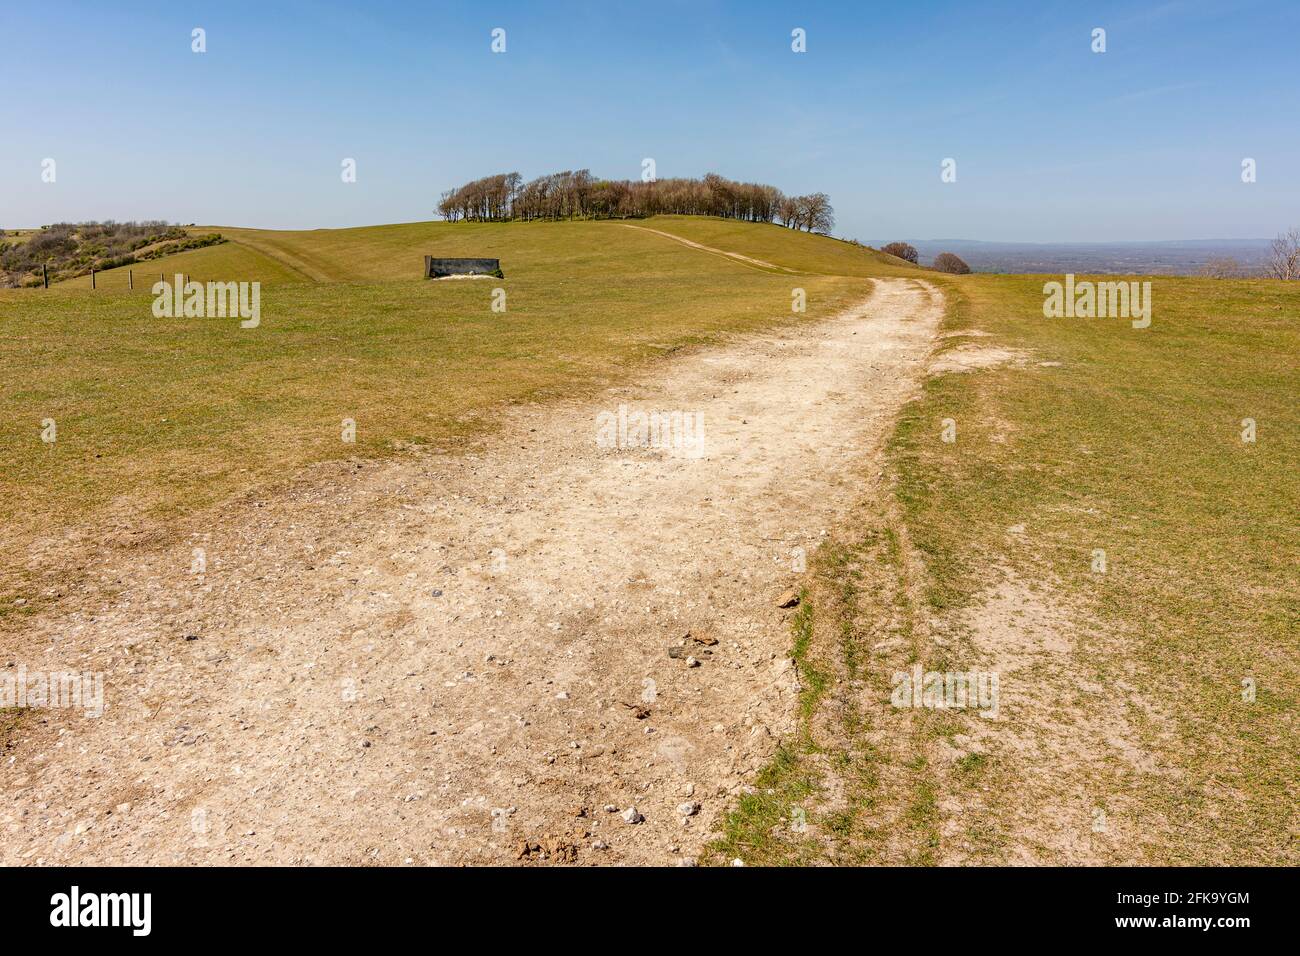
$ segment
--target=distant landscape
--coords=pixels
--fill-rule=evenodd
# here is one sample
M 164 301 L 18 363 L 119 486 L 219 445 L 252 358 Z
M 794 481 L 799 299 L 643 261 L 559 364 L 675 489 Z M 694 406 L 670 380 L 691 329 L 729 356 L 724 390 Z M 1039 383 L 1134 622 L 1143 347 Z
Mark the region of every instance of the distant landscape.
M 967 262 L 974 272 L 1007 274 L 1076 272 L 1081 273 L 1184 275 L 1201 275 L 1216 262 L 1222 264 L 1229 260 L 1239 268 L 1235 275 L 1242 277 L 1261 274 L 1269 253 L 1270 239 L 1225 240 L 1221 239 L 1079 243 L 1027 243 L 946 239 L 908 240 L 920 254 L 920 265 L 930 265 L 936 255 L 945 251 L 955 253 Z M 865 243 L 878 248 L 892 239 L 873 240 Z

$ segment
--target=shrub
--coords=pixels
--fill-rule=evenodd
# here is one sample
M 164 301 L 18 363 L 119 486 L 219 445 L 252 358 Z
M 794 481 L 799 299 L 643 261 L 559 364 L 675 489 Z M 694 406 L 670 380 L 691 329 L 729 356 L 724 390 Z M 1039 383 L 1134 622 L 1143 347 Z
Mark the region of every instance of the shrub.
M 894 241 L 882 247 L 881 251 L 885 253 L 905 260 L 914 264 L 918 263 L 918 253 L 915 247 L 908 243 L 900 241 Z
M 960 257 L 948 252 L 944 252 L 936 256 L 933 263 L 933 268 L 942 272 L 954 274 L 971 274 L 971 269 Z
M 25 276 L 40 272 L 43 265 L 47 267 L 52 282 L 87 273 L 90 268 L 107 269 L 225 241 L 218 233 L 192 237 L 184 229 L 158 221 L 120 223 L 119 222 L 56 223 L 44 227 L 25 243 L 0 243 L 0 285 L 30 284 Z

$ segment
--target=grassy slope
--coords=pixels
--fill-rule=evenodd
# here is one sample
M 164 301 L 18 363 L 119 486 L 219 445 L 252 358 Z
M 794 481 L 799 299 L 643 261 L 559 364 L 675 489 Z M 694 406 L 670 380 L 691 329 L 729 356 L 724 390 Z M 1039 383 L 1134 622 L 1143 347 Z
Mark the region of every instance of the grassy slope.
M 635 263 L 639 275 L 654 276 L 706 267 L 699 252 L 686 260 L 667 247 L 667 240 L 639 235 L 612 222 L 500 223 L 461 223 L 419 222 L 352 229 L 279 232 L 220 227 L 222 234 L 289 262 L 321 281 L 356 280 L 382 281 L 420 278 L 425 254 L 448 257 L 484 256 L 501 258 L 503 270 L 508 279 L 531 278 L 549 274 L 562 267 L 580 280 L 602 269 L 610 272 L 626 256 L 649 256 L 651 261 Z M 740 269 L 730 268 L 727 274 L 737 274 Z
M 249 247 L 247 231 L 231 230 L 241 241 L 177 255 L 149 269 L 190 270 L 195 278 L 263 280 L 261 328 L 241 331 L 236 320 L 154 319 L 148 289 L 125 292 L 125 276 L 107 273 L 95 292 L 71 282 L 46 289 L 0 292 L 0 359 L 7 373 L 0 399 L 0 528 L 0 547 L 22 556 L 41 536 L 60 538 L 67 529 L 117 516 L 145 524 L 216 503 L 231 494 L 281 479 L 314 460 L 389 453 L 408 444 L 444 444 L 491 428 L 491 410 L 498 405 L 580 394 L 674 348 L 791 319 L 791 278 L 766 275 L 651 234 L 603 222 L 477 226 L 424 223 L 300 234 L 257 233 Z M 508 275 L 505 280 L 429 283 L 418 278 L 424 252 L 499 254 Z M 825 316 L 866 291 L 856 278 L 800 278 L 809 295 L 808 319 Z M 37 583 L 12 561 L 0 583 L 0 616 L 12 606 L 3 593 L 30 593 Z M 355 281 L 303 282 L 270 255 L 294 259 L 316 272 Z M 56 445 L 40 442 L 41 421 L 49 417 L 59 425 Z M 358 422 L 356 446 L 339 440 L 344 417 Z M 490 310 L 493 287 L 507 289 L 507 313 Z
M 1131 791 L 1129 829 L 1148 834 L 1114 858 L 1177 862 L 1273 862 L 1294 857 L 1296 629 L 1295 579 L 1296 429 L 1297 292 L 1275 283 L 1155 279 L 1156 321 L 1144 334 L 1115 322 L 1043 320 L 1041 277 L 946 277 L 948 329 L 981 328 L 997 343 L 1062 365 L 1007 367 L 933 379 L 902 419 L 890 456 L 897 489 L 817 557 L 794 647 L 806 680 L 801 729 L 731 817 L 719 852 L 756 861 L 936 862 L 960 841 L 984 861 L 1010 859 L 1018 837 L 1007 822 L 1027 799 L 1016 755 L 996 745 L 943 772 L 925 755 L 961 726 L 949 716 L 887 708 L 889 668 L 914 660 L 944 664 L 920 622 L 951 619 L 979 603 L 989 566 L 1047 583 L 1087 613 L 1095 632 L 1124 634 L 1133 652 L 1114 660 L 1104 644 L 1080 646 L 1080 664 L 1104 686 L 1137 686 L 1137 699 L 1171 720 L 1172 735 L 1144 740 L 1168 775 L 1136 778 L 1108 769 L 1099 780 Z M 311 461 L 353 454 L 387 454 L 404 441 L 440 443 L 483 430 L 494 406 L 588 389 L 666 348 L 787 318 L 791 276 L 771 276 L 614 223 L 483 225 L 412 224 L 285 234 L 222 228 L 237 242 L 176 256 L 196 278 L 264 280 L 264 328 L 252 336 L 219 322 L 161 322 L 148 316 L 149 297 L 63 285 L 46 293 L 0 293 L 0 350 L 8 375 L 0 401 L 7 554 L 41 531 L 93 519 L 128 492 L 132 509 L 161 518 L 276 479 Z M 663 216 L 639 224 L 808 273 L 927 275 L 874 252 L 776 227 Z M 501 256 L 511 311 L 502 317 L 486 309 L 491 282 L 427 283 L 416 281 L 423 253 Z M 861 292 L 857 282 L 801 276 L 816 317 Z M 943 836 L 943 806 L 974 795 L 956 836 Z M 61 424 L 56 449 L 39 444 L 39 419 L 51 415 Z M 957 418 L 962 438 L 954 447 L 937 442 L 938 420 Z M 843 787 L 833 807 L 816 799 L 830 769 Z M 809 806 L 810 831 L 794 837 L 788 827 L 795 806 Z M 1107 548 L 1113 573 L 1088 574 L 1092 548 Z M 1237 438 L 1242 417 L 1259 421 L 1259 442 L 1247 447 Z M 337 441 L 342 417 L 359 420 L 358 446 Z M 880 638 L 899 639 L 896 660 L 871 656 Z M 1240 679 L 1258 680 L 1258 702 L 1241 706 Z M 1067 767 L 1063 789 L 1094 786 Z M 1004 530 L 1016 523 L 1030 532 L 1013 545 Z
M 933 274 L 927 270 L 919 269 L 904 261 L 868 248 L 824 236 L 794 233 L 789 229 L 773 224 L 756 224 L 706 217 L 682 216 L 660 216 L 637 223 L 707 245 L 804 272 L 866 277 L 882 275 L 913 275 L 922 277 Z
M 182 271 L 198 279 L 256 278 L 265 283 L 284 281 L 378 281 L 420 278 L 423 255 L 501 257 L 507 277 L 549 269 L 559 245 L 564 245 L 565 260 L 579 265 L 607 260 L 606 247 L 611 242 L 619 248 L 645 248 L 645 243 L 636 244 L 621 222 L 510 223 L 512 224 L 419 222 L 343 229 L 276 231 L 223 226 L 194 227 L 191 233 L 219 232 L 231 241 L 215 247 L 187 252 L 134 266 L 137 282 L 146 276 Z M 812 274 L 867 277 L 875 275 L 926 274 L 891 256 L 834 239 L 796 232 L 779 226 L 691 216 L 662 216 L 628 223 L 677 235 L 687 239 Z M 97 273 L 99 289 L 126 288 L 125 267 Z M 55 284 L 50 291 L 89 288 L 89 276 Z
M 169 283 L 177 273 L 187 275 L 194 281 L 241 279 L 260 281 L 265 284 L 309 280 L 285 265 L 244 245 L 229 241 L 212 246 L 187 251 L 127 266 L 97 272 L 95 278 L 96 293 L 123 292 L 128 291 L 128 272 L 133 273 L 136 292 L 145 292 L 164 275 Z M 87 275 L 53 283 L 49 290 L 39 290 L 44 295 L 63 295 L 91 291 L 91 277 Z M 201 233 L 205 230 L 191 230 L 191 233 Z
M 895 490 L 819 553 L 808 591 L 816 627 L 795 642 L 805 685 L 827 699 L 728 821 L 715 856 L 770 863 L 823 860 L 887 863 L 1057 861 L 1295 865 L 1297 688 L 1300 683 L 1300 608 L 1296 586 L 1300 443 L 1293 405 L 1300 388 L 1300 288 L 1282 283 L 1156 278 L 1153 326 L 1139 332 L 1120 320 L 1046 320 L 1041 314 L 1043 277 L 940 278 L 949 299 L 944 331 L 981 330 L 992 337 L 945 339 L 948 348 L 972 342 L 1028 351 L 1028 363 L 931 378 L 901 419 L 890 453 Z M 891 708 L 887 675 L 920 660 L 928 670 L 967 670 L 979 662 L 962 624 L 1003 575 L 1031 583 L 1046 608 L 1059 612 L 1069 654 L 1029 673 L 1042 679 L 1003 686 L 1011 722 L 985 724 L 965 713 Z M 1141 748 L 1137 766 L 1118 756 L 1103 714 L 1118 718 Z M 986 738 L 951 764 L 935 758 L 979 732 Z M 816 838 L 785 825 L 803 807 Z M 1258 421 L 1257 443 L 1241 441 L 1242 418 Z M 944 418 L 958 422 L 958 442 L 939 441 Z M 1110 814 L 1105 832 L 1092 832 L 1096 806 Z M 1107 551 L 1107 573 L 1091 569 L 1096 547 Z M 1258 684 L 1254 703 L 1242 699 L 1242 680 Z
M 1294 415 L 1300 387 L 1300 291 L 1294 283 L 1153 279 L 1154 324 L 1140 331 L 1119 320 L 1049 320 L 1041 317 L 1043 277 L 974 277 L 950 283 L 949 328 L 991 331 L 997 344 L 1031 350 L 1035 360 L 1063 363 L 934 378 L 899 426 L 896 449 L 904 520 L 930 573 L 926 602 L 941 615 L 977 600 L 984 567 L 1007 567 L 1024 580 L 1043 582 L 1091 613 L 1092 626 L 1075 652 L 1087 674 L 1114 695 L 1133 694 L 1131 720 L 1157 757 L 1160 773 L 1115 773 L 1113 784 L 1128 806 L 1123 824 L 1131 845 L 1109 849 L 1115 860 L 1189 864 L 1295 863 L 1296 716 L 1300 668 L 1296 509 L 1300 501 L 1300 433 Z M 985 771 L 968 775 L 971 789 L 991 783 L 992 800 L 964 827 L 995 829 L 1018 800 L 1016 757 L 994 745 Z M 935 440 L 943 417 L 958 420 L 961 438 L 952 446 Z M 1097 547 L 1108 552 L 1107 573 L 1094 573 L 1090 557 Z M 1259 687 L 1254 704 L 1242 700 L 1242 681 L 1251 676 Z M 1255 444 L 1240 439 L 1245 417 L 1259 424 Z M 1021 523 L 1028 529 L 1024 541 L 1010 542 L 1004 529 Z M 1112 635 L 1128 649 L 1121 660 L 1109 651 Z M 998 859 L 1008 847 L 994 839 L 987 855 Z

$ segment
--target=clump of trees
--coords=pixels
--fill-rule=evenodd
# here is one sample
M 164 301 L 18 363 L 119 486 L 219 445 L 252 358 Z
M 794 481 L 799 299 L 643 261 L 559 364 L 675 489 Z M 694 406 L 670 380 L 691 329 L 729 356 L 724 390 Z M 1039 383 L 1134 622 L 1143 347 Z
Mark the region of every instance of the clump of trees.
M 956 255 L 948 252 L 943 252 L 935 257 L 932 267 L 941 272 L 955 274 L 968 274 L 972 271 L 966 262 Z
M 777 216 L 782 225 L 807 231 L 828 234 L 834 226 L 835 220 L 832 206 L 826 193 L 818 193 L 797 197 L 783 197 L 778 205 Z
M 490 175 L 442 193 L 436 212 L 448 221 L 483 221 L 626 218 L 639 218 L 662 214 L 708 215 L 757 222 L 777 222 L 788 227 L 829 234 L 835 220 L 829 198 L 824 192 L 790 198 L 771 185 L 733 181 L 712 172 L 701 179 L 679 178 L 645 181 L 600 179 L 585 169 L 544 175 L 525 182 L 518 172 Z
M 918 263 L 918 252 L 915 247 L 908 243 L 900 241 L 896 241 L 887 244 L 882 247 L 880 251 L 915 264 Z

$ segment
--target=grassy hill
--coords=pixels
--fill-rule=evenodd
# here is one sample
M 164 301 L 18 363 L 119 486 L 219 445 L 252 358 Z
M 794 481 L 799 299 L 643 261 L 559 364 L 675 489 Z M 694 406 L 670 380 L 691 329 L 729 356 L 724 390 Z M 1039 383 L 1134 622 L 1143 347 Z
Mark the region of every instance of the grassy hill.
M 508 278 L 525 278 L 567 267 L 582 275 L 585 269 L 624 254 L 657 257 L 672 251 L 672 241 L 647 230 L 655 230 L 804 273 L 853 277 L 926 271 L 866 247 L 776 226 L 694 216 L 660 216 L 642 220 L 512 223 L 465 223 L 423 222 L 340 229 L 293 231 L 260 230 L 226 226 L 193 227 L 193 234 L 219 232 L 228 242 L 132 266 L 137 284 L 181 272 L 198 279 L 238 279 L 268 283 L 295 281 L 338 282 L 415 280 L 421 277 L 422 255 L 500 257 Z M 95 282 L 101 290 L 125 289 L 127 268 L 100 271 Z M 89 276 L 58 283 L 51 291 L 89 289 Z M 681 261 L 697 261 L 703 252 Z
M 164 277 L 171 282 L 177 273 L 190 276 L 194 281 L 225 280 L 259 281 L 265 284 L 306 281 L 302 275 L 278 261 L 243 244 L 228 240 L 220 244 L 186 251 L 131 265 L 97 272 L 95 276 L 96 293 L 126 292 L 128 288 L 128 272 L 133 274 L 135 292 L 148 291 L 153 283 Z M 50 290 L 40 290 L 42 294 L 64 294 L 91 291 L 91 276 L 84 275 L 51 284 Z
M 286 479 L 309 463 L 341 457 L 389 455 L 412 445 L 447 445 L 491 430 L 493 409 L 505 404 L 575 396 L 613 380 L 633 365 L 724 334 L 829 315 L 868 290 L 860 277 L 765 272 L 614 221 L 489 224 L 414 223 L 353 229 L 282 232 L 221 228 L 231 241 L 134 266 L 135 290 L 127 291 L 126 268 L 74 280 L 42 289 L 0 290 L 0 356 L 7 373 L 0 404 L 1 547 L 22 555 L 47 530 L 117 521 L 158 523 L 212 504 L 238 491 Z M 198 280 L 262 281 L 260 329 L 243 330 L 236 319 L 155 319 L 149 285 L 178 271 Z M 428 282 L 420 278 L 423 254 L 500 256 L 505 280 Z M 831 242 L 773 227 L 761 251 L 799 263 L 804 244 Z M 808 313 L 791 314 L 792 288 L 807 291 Z M 19 567 L 8 565 L 0 593 L 17 593 Z M 342 443 L 340 423 L 347 417 L 357 422 L 356 444 Z M 506 313 L 491 311 L 493 288 L 506 289 Z M 58 424 L 55 444 L 39 440 L 46 418 Z M 884 267 L 871 253 L 859 249 L 864 273 Z
M 870 276 L 925 277 L 948 297 L 940 352 L 994 347 L 1013 360 L 931 378 L 903 416 L 886 459 L 887 483 L 813 561 L 795 652 L 804 674 L 804 726 L 732 815 L 717 856 L 751 861 L 1295 863 L 1294 743 L 1300 681 L 1294 514 L 1300 495 L 1300 436 L 1292 406 L 1300 388 L 1300 283 L 1153 277 L 1153 326 L 1138 333 L 1122 320 L 1044 320 L 1041 277 L 938 275 L 849 243 L 770 226 L 694 217 L 660 217 L 632 222 L 418 223 L 296 233 L 217 227 L 230 241 L 137 267 L 134 293 L 120 269 L 38 290 L 0 290 L 0 550 L 0 627 L 61 602 L 106 541 L 174 548 L 190 522 L 236 494 L 270 494 L 314 462 L 405 454 L 413 446 L 457 450 L 490 433 L 502 407 L 582 396 L 680 348 L 762 328 L 823 318 L 868 293 Z M 1007 685 L 1007 722 L 888 708 L 888 664 L 965 667 L 993 653 L 980 640 L 1017 622 L 1044 614 L 1061 652 L 1037 657 L 1032 682 Z M 179 271 L 197 279 L 262 281 L 262 326 L 244 331 L 234 319 L 154 319 L 148 283 Z M 419 279 L 423 254 L 499 256 L 505 280 L 430 282 Z M 1019 605 L 989 610 L 990 589 L 1015 586 Z M 804 836 L 779 826 L 799 806 L 813 825 Z M 808 313 L 791 314 L 793 288 L 807 290 Z M 493 288 L 507 290 L 507 312 L 491 311 Z M 357 422 L 356 444 L 341 441 L 343 418 Z M 1240 440 L 1245 418 L 1258 422 L 1257 442 Z M 44 419 L 57 421 L 57 442 L 40 440 Z M 1109 554 L 1109 572 L 1092 571 L 1095 549 Z M 946 419 L 957 423 L 956 442 L 939 440 Z M 1246 678 L 1259 688 L 1249 705 L 1241 697 Z

